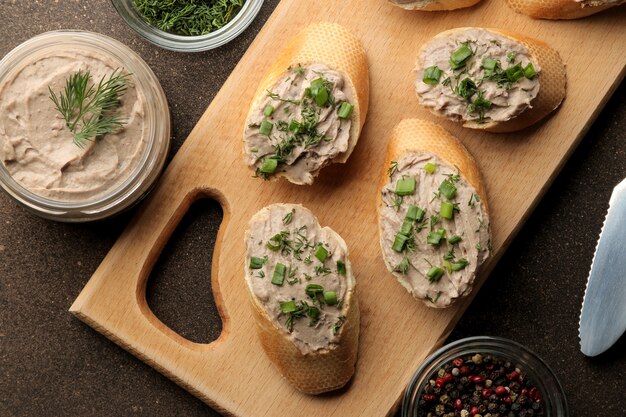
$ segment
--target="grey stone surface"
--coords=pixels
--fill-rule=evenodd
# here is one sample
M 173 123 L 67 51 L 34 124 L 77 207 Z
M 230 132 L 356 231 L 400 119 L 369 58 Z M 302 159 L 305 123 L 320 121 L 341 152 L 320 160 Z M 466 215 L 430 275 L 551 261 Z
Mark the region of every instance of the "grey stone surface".
M 112 220 L 88 225 L 69 225 L 39 219 L 18 206 L 6 195 L 0 192 L 0 416 L 80 416 L 151 415 L 220 416 L 216 412 L 67 313 L 69 307 L 128 222 L 132 212 Z M 472 335 L 497 335 L 519 341 L 538 353 L 554 370 L 567 392 L 572 416 L 626 416 L 626 341 L 624 337 L 607 353 L 595 359 L 587 359 L 578 351 L 577 322 L 587 274 L 612 187 L 626 175 L 626 83 L 622 83 L 563 169 L 450 336 L 449 341 Z M 85 29 L 107 34 L 130 46 L 146 60 L 161 81 L 171 107 L 174 130 L 170 158 L 174 155 L 278 1 L 266 1 L 258 18 L 244 34 L 225 47 L 198 54 L 183 54 L 161 50 L 142 40 L 122 22 L 109 2 L 68 0 L 28 1 L 0 1 L 0 56 L 35 34 L 54 29 Z M 204 343 L 218 337 L 221 327 L 206 280 L 214 241 L 221 216 L 220 205 L 209 200 L 195 204 L 166 248 L 149 282 L 148 301 L 158 317 L 185 337 Z

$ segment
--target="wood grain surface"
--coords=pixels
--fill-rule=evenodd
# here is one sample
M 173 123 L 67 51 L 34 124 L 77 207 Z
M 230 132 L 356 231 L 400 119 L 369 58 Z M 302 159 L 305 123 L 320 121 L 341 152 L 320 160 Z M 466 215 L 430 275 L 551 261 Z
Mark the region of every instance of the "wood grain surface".
M 378 246 L 376 203 L 378 178 L 391 128 L 403 118 L 419 117 L 437 121 L 465 143 L 478 162 L 485 177 L 491 210 L 494 254 L 486 268 L 488 274 L 625 73 L 626 11 L 624 7 L 583 20 L 562 22 L 540 21 L 513 13 L 502 0 L 485 0 L 472 8 L 453 12 L 431 13 L 407 12 L 380 0 L 283 0 L 202 117 L 162 177 L 159 184 L 70 308 L 75 315 L 221 412 L 238 416 L 320 415 L 325 416 L 379 416 L 393 412 L 412 374 L 427 354 L 442 343 L 472 298 L 443 311 L 430 309 L 414 299 L 386 272 Z M 264 354 L 257 339 L 245 290 L 243 233 L 250 216 L 262 207 L 274 202 L 302 203 L 315 213 L 323 226 L 330 226 L 344 238 L 349 248 L 357 282 L 361 312 L 361 336 L 356 374 L 347 388 L 339 392 L 315 397 L 301 394 L 284 382 Z M 264 182 L 253 177 L 243 161 L 241 132 L 250 101 L 262 76 L 279 54 L 280 47 L 307 24 L 320 21 L 337 22 L 347 27 L 364 42 L 370 65 L 370 111 L 360 140 L 348 163 L 325 167 L 313 186 L 295 186 L 285 181 Z M 502 28 L 542 39 L 559 51 L 568 69 L 568 96 L 556 114 L 538 126 L 515 134 L 493 134 L 471 131 L 438 119 L 418 107 L 413 90 L 415 56 L 422 43 L 440 31 L 460 26 L 478 26 Z M 145 289 L 150 270 L 166 242 L 192 201 L 205 195 L 219 200 L 225 213 L 217 239 L 212 270 L 212 287 L 223 322 L 223 332 L 217 340 L 207 345 L 190 342 L 169 329 L 152 314 L 145 301 Z M 478 287 L 486 278 L 486 274 L 479 278 Z

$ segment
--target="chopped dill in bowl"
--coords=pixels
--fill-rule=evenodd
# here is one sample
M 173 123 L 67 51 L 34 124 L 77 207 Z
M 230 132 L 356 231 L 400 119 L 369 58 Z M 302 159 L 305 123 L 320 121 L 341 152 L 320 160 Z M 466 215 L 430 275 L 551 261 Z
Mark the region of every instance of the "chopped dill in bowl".
M 164 31 L 182 36 L 201 36 L 220 29 L 233 19 L 241 9 L 246 0 L 169 0 L 165 1 L 159 0 L 131 0 L 146 21 Z

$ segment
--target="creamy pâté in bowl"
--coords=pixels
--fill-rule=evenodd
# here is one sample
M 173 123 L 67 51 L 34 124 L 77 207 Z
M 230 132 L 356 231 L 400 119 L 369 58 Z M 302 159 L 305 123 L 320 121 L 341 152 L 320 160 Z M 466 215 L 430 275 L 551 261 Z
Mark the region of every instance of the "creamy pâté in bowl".
M 145 62 L 125 45 L 100 34 L 77 31 L 56 31 L 42 34 L 18 46 L 0 61 L 0 184 L 16 200 L 41 216 L 64 221 L 85 221 L 101 219 L 117 213 L 135 204 L 150 189 L 163 167 L 169 146 L 170 124 L 167 102 L 157 79 Z

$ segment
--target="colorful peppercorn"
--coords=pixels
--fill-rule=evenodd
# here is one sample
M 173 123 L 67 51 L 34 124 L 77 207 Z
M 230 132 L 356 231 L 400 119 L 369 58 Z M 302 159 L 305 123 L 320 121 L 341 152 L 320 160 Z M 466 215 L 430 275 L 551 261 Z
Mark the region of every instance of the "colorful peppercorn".
M 417 409 L 417 417 L 441 416 L 446 417 L 544 417 L 545 414 L 539 389 L 531 383 L 524 371 L 510 362 L 489 354 L 474 353 L 458 357 L 444 365 L 433 374 L 424 388 Z

